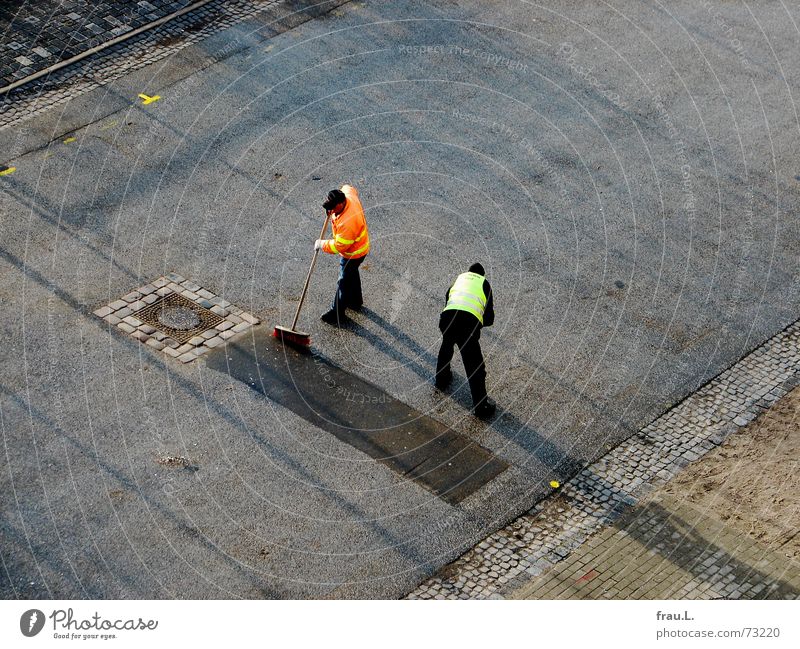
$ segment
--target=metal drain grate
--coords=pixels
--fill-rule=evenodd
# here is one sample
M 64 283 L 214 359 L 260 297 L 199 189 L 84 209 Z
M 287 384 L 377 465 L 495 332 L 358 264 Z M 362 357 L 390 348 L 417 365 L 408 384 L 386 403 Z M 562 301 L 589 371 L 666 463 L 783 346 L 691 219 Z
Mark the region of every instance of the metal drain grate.
M 224 318 L 216 314 L 193 301 L 177 293 L 171 293 L 133 314 L 135 318 L 157 329 L 180 343 L 185 343 L 222 323 Z

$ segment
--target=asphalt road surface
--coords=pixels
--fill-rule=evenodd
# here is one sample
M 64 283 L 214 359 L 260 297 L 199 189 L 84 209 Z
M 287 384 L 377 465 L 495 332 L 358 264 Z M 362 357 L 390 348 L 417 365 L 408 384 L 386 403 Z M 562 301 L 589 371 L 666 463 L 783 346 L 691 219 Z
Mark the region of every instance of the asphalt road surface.
M 162 61 L 0 132 L 0 147 L 14 173 L 0 177 L 0 285 L 2 469 L 0 473 L 0 593 L 3 597 L 58 598 L 396 597 L 552 491 L 551 480 L 564 481 L 798 317 L 798 114 L 800 10 L 787 3 L 672 2 L 431 2 L 351 2 L 291 29 L 278 29 L 264 17 L 248 20 Z M 359 187 L 374 246 L 361 271 L 367 311 L 341 332 L 317 321 L 331 300 L 338 266 L 328 255 L 318 263 L 300 325 L 312 334 L 315 355 L 479 447 L 508 467 L 455 503 L 275 400 L 212 357 L 184 365 L 107 326 L 91 311 L 168 272 L 177 272 L 262 319 L 251 337 L 291 321 L 324 214 L 320 205 L 327 191 L 345 182 Z M 472 417 L 459 360 L 453 393 L 436 393 L 431 382 L 439 340 L 436 322 L 450 282 L 476 260 L 485 266 L 495 292 L 497 323 L 482 335 L 490 393 L 498 403 L 498 416 L 487 424 Z M 360 412 L 348 421 L 381 422 L 384 404 L 342 395 L 333 410 Z M 302 371 L 302 391 L 324 390 L 325 375 Z M 314 362 L 287 358 L 265 355 L 258 363 Z M 162 98 L 143 106 L 138 93 Z

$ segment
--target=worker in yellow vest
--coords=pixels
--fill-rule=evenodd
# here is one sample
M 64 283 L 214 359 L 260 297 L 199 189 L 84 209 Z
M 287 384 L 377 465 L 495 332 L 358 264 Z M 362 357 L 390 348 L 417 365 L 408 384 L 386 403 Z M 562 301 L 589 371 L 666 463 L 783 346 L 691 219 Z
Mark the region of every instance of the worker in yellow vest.
M 450 366 L 453 354 L 454 345 L 458 345 L 470 386 L 473 403 L 473 411 L 478 417 L 485 418 L 490 417 L 496 410 L 495 404 L 488 399 L 485 383 L 485 366 L 479 342 L 481 327 L 493 325 L 494 319 L 493 297 L 490 284 L 485 278 L 485 270 L 481 264 L 475 263 L 470 267 L 468 272 L 460 274 L 447 292 L 445 307 L 440 316 L 439 325 L 443 338 L 438 358 L 435 382 L 437 388 L 443 390 L 450 384 L 452 377 Z

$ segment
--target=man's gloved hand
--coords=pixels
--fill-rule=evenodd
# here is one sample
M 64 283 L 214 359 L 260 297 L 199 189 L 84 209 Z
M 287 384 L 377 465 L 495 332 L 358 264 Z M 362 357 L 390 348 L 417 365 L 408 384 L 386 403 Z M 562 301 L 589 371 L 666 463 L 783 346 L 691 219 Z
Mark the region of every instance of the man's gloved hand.
M 319 250 L 322 248 L 324 241 L 320 239 L 318 239 L 315 241 L 314 248 L 315 250 Z

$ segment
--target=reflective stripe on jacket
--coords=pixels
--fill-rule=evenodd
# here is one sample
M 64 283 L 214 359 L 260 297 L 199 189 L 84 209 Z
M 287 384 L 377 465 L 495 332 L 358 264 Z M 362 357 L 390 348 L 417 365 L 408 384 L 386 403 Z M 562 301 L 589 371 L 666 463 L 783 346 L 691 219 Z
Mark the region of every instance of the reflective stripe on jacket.
M 487 299 L 483 289 L 485 277 L 476 273 L 466 272 L 459 275 L 450 290 L 448 300 L 444 310 L 459 310 L 468 312 L 475 316 L 482 325 Z
M 364 256 L 369 252 L 370 246 L 369 237 L 364 212 L 356 189 L 349 185 L 344 185 L 341 189 L 347 199 L 344 211 L 332 219 L 333 239 L 324 240 L 322 250 L 327 253 L 338 254 L 346 258 L 359 258 Z

